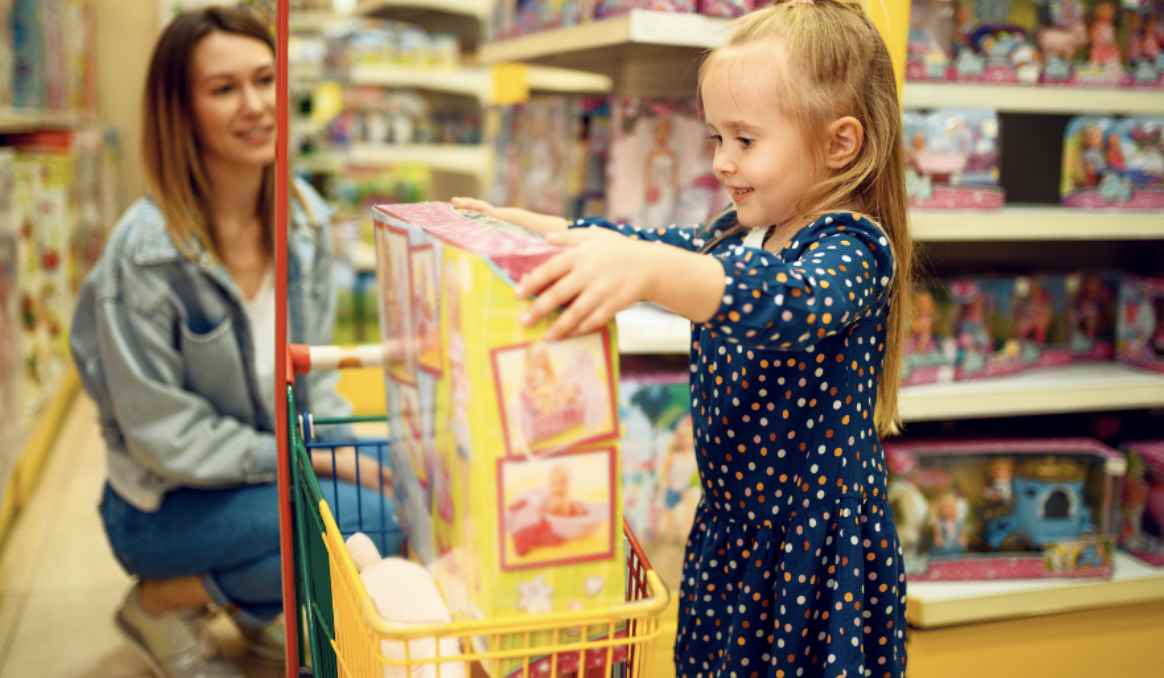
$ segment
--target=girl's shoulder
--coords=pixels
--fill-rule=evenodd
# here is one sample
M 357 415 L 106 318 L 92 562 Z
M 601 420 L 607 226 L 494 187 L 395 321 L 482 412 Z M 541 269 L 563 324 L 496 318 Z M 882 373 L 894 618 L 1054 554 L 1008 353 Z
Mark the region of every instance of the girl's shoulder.
M 794 236 L 789 248 L 794 250 L 815 249 L 821 246 L 822 241 L 841 237 L 840 243 L 846 242 L 844 236 L 854 237 L 875 256 L 893 259 L 892 245 L 886 229 L 873 217 L 857 211 L 830 211 L 819 215 Z

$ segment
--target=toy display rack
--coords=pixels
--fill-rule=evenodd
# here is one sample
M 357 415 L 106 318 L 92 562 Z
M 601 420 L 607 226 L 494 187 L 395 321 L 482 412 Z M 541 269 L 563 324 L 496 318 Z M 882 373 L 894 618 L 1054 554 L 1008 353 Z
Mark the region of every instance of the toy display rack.
M 86 113 L 70 111 L 55 111 L 16 109 L 0 107 L 0 133 L 7 133 L 46 129 L 70 129 L 84 126 L 93 122 L 93 117 Z

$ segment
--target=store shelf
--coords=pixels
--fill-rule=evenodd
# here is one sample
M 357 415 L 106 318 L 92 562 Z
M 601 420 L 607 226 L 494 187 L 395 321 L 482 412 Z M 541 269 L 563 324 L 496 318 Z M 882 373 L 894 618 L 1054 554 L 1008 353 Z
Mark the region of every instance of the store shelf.
M 481 60 L 486 63 L 513 62 L 533 62 L 573 69 L 603 72 L 634 61 L 640 56 L 651 57 L 653 48 L 680 48 L 694 56 L 699 52 L 723 44 L 729 20 L 693 14 L 634 10 L 626 15 L 494 42 L 483 46 L 480 53 Z
M 1092 88 L 1019 85 L 993 85 L 962 83 L 907 82 L 904 89 L 904 104 L 905 108 L 942 108 L 963 107 L 992 108 L 1001 112 L 1038 113 L 1054 113 L 1070 115 L 1097 114 L 1164 114 L 1164 91 L 1106 88 Z
M 354 144 L 347 151 L 321 152 L 293 160 L 293 167 L 298 170 L 317 173 L 336 173 L 350 166 L 370 167 L 405 164 L 425 165 L 435 171 L 483 177 L 487 175 L 491 164 L 491 148 L 482 145 L 420 144 L 416 145 Z
M 1135 369 L 1116 363 L 1096 363 L 1053 368 L 1043 368 L 1013 376 L 937 385 L 914 386 L 902 389 L 899 400 L 900 411 L 904 420 L 911 421 L 1011 416 L 1164 407 L 1164 374 Z
M 1122 240 L 1164 239 L 1164 218 L 1159 211 L 1087 210 L 1056 207 L 1007 207 L 999 210 L 910 210 L 911 232 L 916 240 L 931 242 L 1009 241 Z
M 292 10 L 289 15 L 289 28 L 292 33 L 322 33 L 327 29 L 350 17 L 341 13 L 322 11 L 298 11 Z
M 0 133 L 19 132 L 40 129 L 57 129 L 78 127 L 93 122 L 93 117 L 89 114 L 70 112 L 21 110 L 6 108 L 0 108 Z
M 483 103 L 490 103 L 493 99 L 494 89 L 493 75 L 489 67 L 435 68 L 413 68 L 398 66 L 359 66 L 352 70 L 349 81 L 353 85 L 416 89 L 475 97 Z M 610 78 L 592 73 L 540 66 L 530 66 L 526 70 L 530 91 L 565 93 L 600 93 L 609 91 L 611 87 Z
M 364 0 L 358 4 L 357 13 L 365 15 L 378 15 L 406 10 L 411 11 L 427 11 L 474 17 L 482 20 L 489 15 L 491 3 L 486 0 Z
M 1153 568 L 1122 552 L 1115 554 L 1115 574 L 1111 580 L 1076 580 L 1054 579 L 984 582 L 908 582 L 907 618 L 912 625 L 925 628 L 1034 616 L 1164 600 L 1164 568 Z
M 617 315 L 619 352 L 623 354 L 687 354 L 690 346 L 691 328 L 687 319 L 652 306 L 643 304 L 627 309 Z

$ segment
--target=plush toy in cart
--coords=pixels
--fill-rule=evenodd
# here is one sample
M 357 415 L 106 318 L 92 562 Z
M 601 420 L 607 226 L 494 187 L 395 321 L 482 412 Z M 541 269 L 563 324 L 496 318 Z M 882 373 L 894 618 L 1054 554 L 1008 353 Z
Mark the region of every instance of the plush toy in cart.
M 395 624 L 423 625 L 451 623 L 452 617 L 441 596 L 431 574 L 419 564 L 396 557 L 382 558 L 373 541 L 364 533 L 357 533 L 348 538 L 346 543 L 353 562 L 368 595 L 383 620 Z M 441 657 L 451 657 L 461 654 L 459 641 L 455 638 L 423 638 L 408 642 L 407 655 L 404 641 L 381 640 L 380 651 L 384 658 L 401 662 L 418 662 L 413 666 L 385 664 L 383 678 L 436 678 L 438 671 L 436 662 L 424 664 L 423 660 L 436 658 Z M 450 678 L 467 678 L 469 673 L 463 662 L 440 662 L 439 676 Z

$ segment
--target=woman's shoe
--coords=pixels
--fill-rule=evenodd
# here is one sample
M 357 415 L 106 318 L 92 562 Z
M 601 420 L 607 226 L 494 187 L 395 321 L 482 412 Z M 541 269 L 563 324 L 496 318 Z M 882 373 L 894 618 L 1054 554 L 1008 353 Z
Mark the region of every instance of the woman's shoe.
M 242 671 L 230 661 L 217 655 L 217 648 L 203 622 L 205 614 L 200 610 L 171 611 L 160 615 L 151 615 L 141 605 L 138 586 L 133 586 L 115 615 L 115 624 L 133 647 L 139 651 L 159 678 L 244 678 Z

